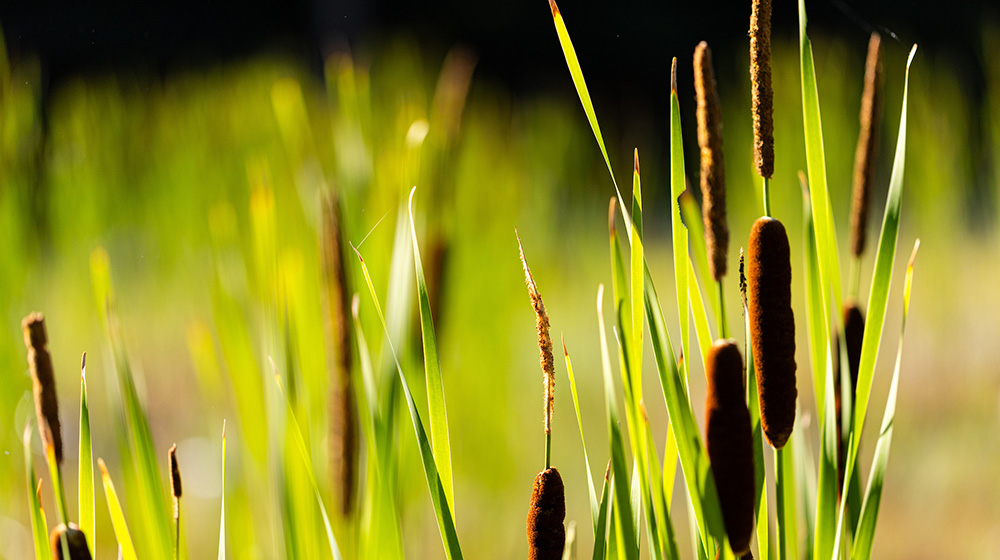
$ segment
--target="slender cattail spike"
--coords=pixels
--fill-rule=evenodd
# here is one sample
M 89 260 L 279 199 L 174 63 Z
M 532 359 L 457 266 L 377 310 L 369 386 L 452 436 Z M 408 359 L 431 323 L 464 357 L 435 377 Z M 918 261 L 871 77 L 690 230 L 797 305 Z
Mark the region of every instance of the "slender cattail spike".
M 52 530 L 50 537 L 52 557 L 57 560 L 63 560 L 67 558 L 64 555 L 64 547 L 69 555 L 69 560 L 91 560 L 92 557 L 88 547 L 85 534 L 81 531 L 77 525 L 70 523 L 68 526 L 64 524 L 60 524 Z
M 864 317 L 858 305 L 852 300 L 844 301 L 843 315 L 844 335 L 848 361 L 848 369 L 851 379 L 850 387 L 853 396 L 856 392 L 865 323 Z M 834 388 L 836 417 L 842 428 L 837 431 L 838 439 L 838 479 L 840 483 L 839 488 L 843 487 L 844 472 L 846 465 L 846 459 L 843 447 L 843 438 L 844 428 L 841 415 L 842 397 L 841 389 L 842 385 L 839 381 Z M 833 371 L 836 379 L 841 379 L 840 342 L 839 333 L 835 333 L 833 351 Z
M 873 32 L 869 41 L 863 94 L 860 115 L 861 126 L 856 150 L 854 172 L 852 209 L 850 222 L 851 230 L 851 246 L 853 255 L 860 257 L 864 250 L 866 242 L 866 227 L 868 219 L 870 194 L 873 177 L 881 113 L 881 84 L 882 68 L 880 58 L 880 37 L 877 32 Z
M 529 546 L 529 560 L 561 560 L 563 554 L 566 536 L 563 524 L 565 513 L 564 484 L 558 471 L 554 466 L 540 472 L 535 478 L 527 522 L 527 535 Z
M 168 452 L 168 459 L 170 474 L 170 484 L 171 494 L 173 498 L 174 506 L 174 520 L 179 519 L 179 500 L 182 495 L 182 485 L 181 476 L 176 455 L 176 451 L 177 447 L 175 442 Z
M 612 238 L 616 235 L 616 211 L 617 203 L 616 198 L 612 195 L 609 202 L 608 220 L 609 228 L 609 233 Z
M 726 214 L 724 159 L 722 149 L 722 133 L 721 110 L 712 65 L 711 52 L 706 42 L 702 41 L 696 48 L 694 58 L 694 70 L 697 107 L 698 140 L 701 156 L 701 187 L 703 198 L 703 216 L 710 271 L 714 280 L 719 281 L 726 274 L 727 268 L 726 258 L 729 236 Z
M 546 435 L 551 434 L 551 423 L 554 405 L 555 372 L 551 338 L 549 331 L 549 321 L 544 304 L 536 286 L 525 258 L 519 237 L 518 238 L 519 253 L 525 275 L 525 280 L 532 306 L 536 314 L 536 327 L 538 343 L 540 354 L 540 363 L 544 378 L 544 427 Z
M 771 79 L 771 48 L 770 44 L 772 0 L 753 0 L 749 32 L 750 38 L 750 65 L 754 143 L 754 156 L 757 172 L 761 177 L 771 178 L 773 174 L 774 159 L 773 138 L 773 93 Z
M 797 395 L 796 380 L 794 316 L 791 306 L 791 270 L 788 238 L 784 227 L 777 219 L 762 217 L 753 222 L 748 251 L 748 309 L 751 333 L 752 350 L 760 402 L 761 425 L 765 436 L 773 448 L 779 449 L 784 446 L 793 429 Z
M 36 412 L 40 432 L 44 446 L 53 448 L 56 461 L 62 463 L 63 449 L 53 366 L 47 347 L 47 335 L 43 315 L 36 312 L 28 315 L 21 321 L 29 366 L 33 384 L 33 393 Z
M 355 476 L 357 460 L 357 427 L 356 408 L 351 376 L 352 350 L 350 308 L 350 290 L 348 285 L 343 232 L 343 225 L 338 196 L 334 193 L 326 199 L 323 215 L 323 254 L 329 313 L 332 330 L 333 344 L 336 348 L 337 359 L 331 381 L 330 408 L 330 446 L 331 474 L 340 499 L 340 512 L 346 516 L 352 510 L 355 492 Z
M 724 523 L 732 550 L 738 557 L 748 551 L 753 531 L 755 487 L 752 428 L 743 385 L 744 374 L 742 357 L 734 340 L 716 340 L 706 358 L 706 434 L 707 450 L 717 488 Z

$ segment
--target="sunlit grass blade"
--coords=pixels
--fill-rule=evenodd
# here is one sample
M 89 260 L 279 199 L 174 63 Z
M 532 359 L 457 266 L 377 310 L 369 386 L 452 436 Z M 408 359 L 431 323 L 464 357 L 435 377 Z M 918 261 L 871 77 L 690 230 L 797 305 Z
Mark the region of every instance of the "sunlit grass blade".
M 749 315 L 744 297 L 743 308 L 745 335 L 746 363 L 747 373 L 746 384 L 754 450 L 755 478 L 755 529 L 758 546 L 758 560 L 769 560 L 770 556 L 769 517 L 768 512 L 764 454 L 764 442 L 761 425 L 759 396 L 757 388 L 755 368 L 751 349 Z
M 775 478 L 777 545 L 777 557 L 781 560 L 793 560 L 799 558 L 798 551 L 798 536 L 796 506 L 796 490 L 794 456 L 794 445 L 790 439 L 783 448 L 775 450 Z
M 226 491 L 226 444 L 225 419 L 223 422 L 222 447 L 222 475 L 220 497 L 221 497 L 220 522 L 218 556 L 218 560 L 225 560 L 226 556 L 226 544 L 225 540 L 226 530 L 226 517 L 225 513 Z
M 423 271 L 413 215 L 413 198 L 416 190 L 415 186 L 410 192 L 408 205 L 418 297 L 418 303 L 422 337 L 428 404 L 428 414 L 435 460 L 450 508 L 454 513 L 455 509 L 452 470 L 451 449 L 449 435 L 445 397 L 436 337 L 428 293 Z
M 271 359 L 270 364 L 274 374 L 275 382 L 286 404 L 286 413 L 291 425 L 291 433 L 302 460 L 323 519 L 326 534 L 333 558 L 340 560 L 341 554 L 337 542 L 334 536 L 329 516 L 318 485 L 312 465 L 312 459 L 309 447 L 304 437 L 297 419 L 293 405 L 285 393 L 277 367 Z
M 48 532 L 47 525 L 36 488 L 36 478 L 31 450 L 31 434 L 30 425 L 24 430 L 23 442 L 25 461 L 25 468 L 28 497 L 28 502 L 30 513 L 32 534 L 36 560 L 48 560 L 52 557 L 48 543 Z
M 837 537 L 838 485 L 837 433 L 839 429 L 834 402 L 834 375 L 831 359 L 826 359 L 824 367 L 824 387 L 825 401 L 822 408 L 823 415 L 820 419 L 820 446 L 813 556 L 815 558 L 829 558 L 833 552 Z M 831 352 L 827 339 L 824 343 L 827 356 Z
M 689 315 L 688 232 L 682 221 L 680 203 L 680 198 L 686 187 L 686 179 L 683 152 L 683 144 L 679 103 L 676 87 L 676 69 L 677 61 L 675 57 L 672 62 L 670 105 L 671 112 L 670 117 L 670 210 L 674 272 L 682 355 L 682 368 L 684 379 L 688 379 L 690 349 L 689 344 L 690 340 Z M 671 460 L 666 456 L 664 461 Z
M 902 356 L 903 340 L 909 307 L 914 262 L 920 243 L 919 239 L 915 242 L 907 268 L 903 296 L 903 314 L 893 375 L 880 433 L 876 447 L 861 513 L 861 518 L 855 536 L 851 557 L 860 560 L 866 560 L 870 557 L 889 455 L 891 445 L 900 371 Z
M 80 421 L 79 444 L 78 497 L 79 527 L 86 536 L 91 555 L 94 556 L 96 540 L 96 522 L 92 441 L 86 379 L 86 354 L 84 352 L 81 367 Z
M 430 494 L 437 519 L 446 556 L 451 560 L 463 558 L 459 543 L 454 521 L 437 468 L 434 455 L 416 405 L 398 360 L 380 304 L 366 264 L 360 253 L 352 246 L 359 259 L 365 279 L 378 315 L 386 335 L 386 340 L 392 353 L 398 376 L 410 414 Z
M 695 327 L 696 335 L 702 361 L 702 365 L 704 366 L 713 341 L 709 325 L 707 311 L 705 307 L 698 281 L 695 276 L 692 263 L 689 260 L 688 265 L 689 281 L 688 290 Z M 684 362 L 689 362 L 686 355 Z M 688 383 L 687 378 L 684 383 Z
M 822 299 L 825 305 L 831 302 L 830 289 L 835 309 L 841 309 L 841 286 L 839 256 L 837 250 L 836 230 L 828 192 L 818 90 L 811 42 L 806 33 L 806 25 L 807 21 L 804 0 L 798 0 L 799 14 L 800 64 L 804 131 L 808 173 L 818 249 Z
M 628 470 L 626 464 L 613 381 L 612 377 L 610 357 L 607 345 L 607 336 L 603 314 L 603 300 L 604 288 L 603 284 L 598 287 L 597 308 L 605 396 L 612 470 L 614 474 L 613 502 L 612 509 L 615 524 L 613 537 L 618 558 L 633 560 L 639 556 L 634 537 L 637 533 L 636 524 L 632 514 Z
M 119 546 L 120 553 L 123 560 L 137 560 L 137 555 L 121 505 L 113 483 L 103 460 L 99 458 L 98 465 L 101 471 L 103 484 L 112 524 Z
M 627 207 L 617 184 L 597 118 L 575 49 L 573 45 L 561 13 L 554 0 L 549 0 L 551 10 L 558 38 L 575 87 L 590 125 L 603 156 L 613 183 L 622 212 L 628 236 L 631 243 L 632 228 Z
M 610 462 L 603 482 L 601 498 L 598 507 L 598 513 L 595 525 L 594 544 L 592 560 L 604 560 L 607 546 L 608 524 L 608 514 L 610 506 L 610 494 L 611 482 L 609 479 L 611 466 L 610 468 Z
M 578 424 L 584 456 L 586 469 L 593 529 L 596 540 L 599 529 L 598 523 L 599 513 L 599 507 L 585 440 L 584 432 L 578 397 L 577 388 L 571 360 L 566 348 L 565 339 L 562 343 L 572 398 Z
M 806 312 L 810 362 L 813 378 L 814 397 L 818 412 L 817 418 L 825 419 L 824 409 L 826 394 L 825 390 L 826 384 L 825 375 L 826 371 L 828 328 L 820 283 L 819 260 L 813 216 L 813 209 L 805 175 L 801 171 L 799 175 L 803 196 L 803 203 L 805 272 Z
M 656 449 L 649 423 L 648 415 L 643 412 L 642 420 L 646 437 L 647 459 L 650 463 L 646 467 L 649 473 L 651 487 L 653 491 L 653 509 L 657 523 L 656 528 L 659 533 L 659 541 L 662 548 L 662 557 L 669 559 L 676 559 L 680 557 L 673 525 L 669 513 L 669 499 L 666 495 L 660 468 L 660 464 L 656 454 Z M 668 448 L 665 454 L 665 460 L 676 463 L 676 446 L 672 452 Z M 674 480 L 671 476 L 671 485 Z
M 689 288 L 697 330 L 700 315 L 704 315 L 705 332 L 708 332 L 708 321 L 700 289 L 700 282 L 710 286 L 713 282 L 709 270 L 707 250 L 701 209 L 690 190 L 686 189 L 679 199 L 680 208 L 684 226 L 688 232 L 689 246 L 689 255 L 693 265 L 689 271 Z M 707 294 L 708 301 L 714 317 L 718 317 L 720 312 L 719 290 L 708 289 Z M 709 335 L 707 345 L 702 348 L 706 353 L 713 339 Z M 702 311 L 698 309 L 699 304 Z

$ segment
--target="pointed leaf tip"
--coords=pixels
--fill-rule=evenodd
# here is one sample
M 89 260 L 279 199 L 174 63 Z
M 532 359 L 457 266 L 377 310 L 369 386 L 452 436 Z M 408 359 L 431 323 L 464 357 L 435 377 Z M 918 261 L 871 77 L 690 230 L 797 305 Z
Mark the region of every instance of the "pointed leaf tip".
M 638 151 L 636 147 L 634 150 L 634 172 L 637 176 L 638 175 L 640 174 L 639 169 L 639 162 Z
M 677 91 L 677 58 L 673 57 L 671 65 L 671 93 L 676 95 Z
M 554 17 L 560 14 L 560 12 L 555 0 L 549 0 L 549 4 L 552 15 Z
M 615 220 L 617 200 L 615 196 L 610 197 L 609 206 L 608 220 L 609 228 L 609 233 L 613 238 L 616 233 L 616 229 Z

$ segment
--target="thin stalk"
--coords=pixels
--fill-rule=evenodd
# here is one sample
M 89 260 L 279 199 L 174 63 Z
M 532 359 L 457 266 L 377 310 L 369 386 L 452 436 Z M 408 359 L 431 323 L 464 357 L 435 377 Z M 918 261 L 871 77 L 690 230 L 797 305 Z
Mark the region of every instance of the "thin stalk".
M 764 215 L 771 218 L 770 192 L 769 185 L 769 179 L 766 177 L 762 177 L 763 181 L 763 195 Z
M 175 539 L 174 556 L 175 560 L 180 560 L 180 508 L 178 504 L 177 512 L 175 518 Z
M 551 468 L 551 431 L 546 432 L 545 445 L 545 469 Z
M 778 539 L 777 548 L 778 556 L 778 560 L 789 560 L 787 542 L 791 535 L 788 534 L 789 521 L 788 516 L 795 513 L 786 510 L 785 495 L 789 481 L 789 473 L 785 470 L 784 448 L 775 449 L 775 480 L 776 502 L 776 520 Z
M 720 335 L 720 338 L 724 339 L 728 338 L 728 332 L 726 318 L 726 310 L 724 302 L 723 289 L 723 284 L 721 278 L 716 283 L 717 285 L 719 301 L 718 314 L 718 327 Z

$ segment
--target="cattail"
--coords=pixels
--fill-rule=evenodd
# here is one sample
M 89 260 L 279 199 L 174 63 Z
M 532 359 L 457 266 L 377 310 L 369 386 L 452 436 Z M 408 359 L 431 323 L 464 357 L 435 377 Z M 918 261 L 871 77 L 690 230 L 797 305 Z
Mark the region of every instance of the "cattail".
M 791 273 L 789 244 L 785 229 L 779 220 L 762 216 L 754 222 L 750 236 L 748 252 L 748 308 L 753 356 L 760 402 L 761 425 L 766 438 L 776 450 L 784 446 L 793 429 L 797 396 L 796 381 L 794 316 L 791 307 Z
M 707 449 L 718 493 L 724 523 L 732 550 L 738 556 L 748 552 L 753 531 L 755 486 L 752 430 L 750 417 L 745 398 L 743 359 L 736 344 L 733 340 L 716 340 L 706 360 L 707 393 L 705 418 Z
M 544 428 L 547 438 L 551 433 L 551 425 L 554 403 L 555 376 L 552 343 L 549 331 L 549 320 L 542 300 L 525 259 L 521 242 L 518 236 L 519 253 L 525 275 L 525 280 L 532 306 L 536 314 L 536 328 L 540 357 L 540 363 L 544 379 Z
M 854 301 L 848 299 L 844 304 L 843 313 L 844 335 L 848 361 L 848 369 L 851 379 L 851 394 L 855 395 L 856 391 L 865 323 L 864 317 L 860 309 Z M 837 431 L 838 439 L 838 479 L 843 487 L 844 472 L 846 465 L 846 459 L 843 447 L 843 440 L 844 426 L 841 424 L 841 429 Z M 835 333 L 833 350 L 833 372 L 836 379 L 841 379 L 840 342 L 839 333 Z M 841 391 L 842 384 L 838 382 L 834 389 L 836 418 L 840 426 L 842 420 L 841 415 L 842 396 Z
M 529 546 L 529 560 L 561 560 L 564 550 L 566 534 L 563 524 L 565 513 L 564 484 L 558 471 L 554 466 L 539 472 L 535 478 L 527 522 L 527 535 Z
M 47 336 L 43 314 L 34 311 L 22 320 L 22 328 L 27 349 L 27 359 L 33 383 L 33 393 L 37 419 L 43 443 L 46 449 L 52 446 L 57 463 L 62 461 L 63 449 L 53 366 L 47 347 Z
M 869 40 L 866 66 L 865 81 L 860 114 L 861 127 L 856 150 L 853 187 L 853 199 L 851 217 L 851 246 L 853 255 L 860 257 L 864 250 L 866 242 L 866 226 L 868 219 L 870 192 L 873 178 L 875 157 L 881 113 L 881 84 L 882 68 L 880 60 L 880 35 L 874 31 Z
M 62 560 L 66 558 L 63 553 L 64 546 L 69 555 L 69 560 L 91 560 L 92 557 L 88 547 L 85 534 L 81 531 L 77 525 L 69 523 L 68 527 L 64 524 L 60 524 L 51 531 L 50 538 L 53 559 Z
M 175 442 L 168 452 L 168 459 L 170 474 L 170 487 L 174 508 L 173 513 L 175 521 L 179 520 L 180 514 L 179 500 L 182 495 L 182 484 L 180 472 L 176 455 L 176 451 L 177 447 Z
M 338 360 L 335 365 L 331 388 L 330 423 L 331 436 L 330 443 L 331 472 L 333 483 L 339 492 L 341 514 L 348 515 L 352 509 L 355 490 L 355 476 L 357 460 L 357 429 L 356 408 L 351 380 L 352 350 L 349 291 L 344 255 L 343 225 L 338 196 L 334 194 L 325 201 L 323 217 L 323 249 L 325 276 L 328 289 L 328 304 L 334 344 L 337 348 Z
M 724 159 L 722 149 L 722 130 L 721 111 L 711 59 L 711 52 L 706 42 L 702 41 L 696 48 L 694 58 L 694 70 L 697 105 L 698 140 L 701 156 L 701 187 L 703 198 L 703 218 L 705 226 L 705 233 L 711 276 L 718 282 L 726 274 L 727 268 L 726 258 L 729 236 L 726 215 Z
M 773 93 L 771 81 L 771 49 L 770 45 L 772 0 L 753 0 L 749 32 L 750 38 L 750 67 L 754 140 L 754 158 L 757 171 L 760 176 L 766 178 L 772 178 L 774 163 L 773 132 Z

